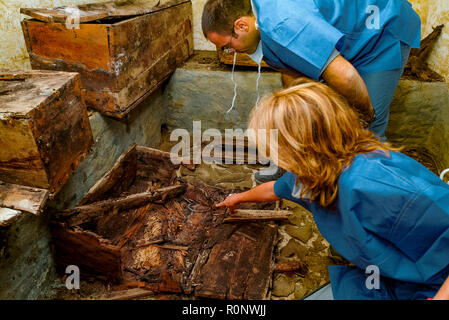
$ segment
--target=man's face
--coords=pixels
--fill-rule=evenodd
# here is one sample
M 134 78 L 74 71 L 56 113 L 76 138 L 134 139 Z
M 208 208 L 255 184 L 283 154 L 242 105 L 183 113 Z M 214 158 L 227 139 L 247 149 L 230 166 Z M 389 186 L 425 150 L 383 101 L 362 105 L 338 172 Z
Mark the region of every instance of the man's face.
M 237 20 L 234 25 L 234 29 L 232 34 L 230 33 L 226 35 L 221 34 L 216 32 L 209 32 L 207 35 L 208 40 L 215 44 L 218 48 L 225 49 L 230 49 L 235 52 L 252 54 L 256 51 L 258 44 L 260 40 L 260 35 L 259 31 L 255 29 L 254 25 L 255 21 L 254 18 L 248 17 L 242 17 Z

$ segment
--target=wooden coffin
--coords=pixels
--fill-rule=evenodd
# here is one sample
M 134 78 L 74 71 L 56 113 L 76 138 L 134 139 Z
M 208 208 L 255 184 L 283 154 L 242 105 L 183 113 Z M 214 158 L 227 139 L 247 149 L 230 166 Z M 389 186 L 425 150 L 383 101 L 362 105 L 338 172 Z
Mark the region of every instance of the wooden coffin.
M 82 97 L 80 76 L 76 73 L 41 71 L 0 71 L 0 180 L 7 183 L 45 189 L 49 191 L 51 196 L 59 191 L 89 151 L 93 143 L 93 138 L 85 104 Z
M 34 9 L 22 8 L 21 12 L 34 18 L 22 20 L 22 27 L 31 63 L 33 69 L 41 69 L 71 71 L 80 73 L 85 95 L 87 106 L 112 117 L 123 118 L 146 97 L 160 86 L 175 70 L 183 62 L 193 53 L 192 5 L 188 0 L 161 0 L 157 1 L 109 2 L 98 4 L 88 4 L 79 6 L 78 20 L 74 20 L 73 8 L 61 7 L 50 9 Z
M 144 288 L 153 292 L 164 292 L 220 299 L 263 299 L 267 297 L 272 272 L 274 268 L 273 249 L 276 241 L 277 229 L 267 223 L 234 224 L 224 221 L 228 214 L 224 208 L 216 208 L 215 204 L 223 200 L 230 191 L 201 184 L 184 183 L 177 176 L 178 166 L 171 164 L 170 154 L 159 150 L 133 145 L 121 156 L 111 170 L 86 194 L 77 207 L 60 213 L 51 228 L 57 268 L 62 274 L 68 265 L 78 265 L 82 274 L 94 276 L 99 279 L 111 281 L 121 288 Z

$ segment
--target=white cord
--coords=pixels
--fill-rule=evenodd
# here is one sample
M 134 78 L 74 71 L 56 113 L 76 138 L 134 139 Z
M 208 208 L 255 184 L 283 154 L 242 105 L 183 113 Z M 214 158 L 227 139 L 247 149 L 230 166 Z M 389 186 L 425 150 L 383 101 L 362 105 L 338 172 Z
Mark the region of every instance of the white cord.
M 256 82 L 256 89 L 257 95 L 256 106 L 255 104 L 256 108 L 257 108 L 260 98 L 259 86 L 259 82 L 261 75 L 261 62 L 259 62 L 258 67 L 258 74 Z
M 231 79 L 234 85 L 234 95 L 230 109 L 226 112 L 226 119 L 229 120 L 229 113 L 234 109 L 235 103 L 237 96 L 237 84 L 234 78 L 234 74 L 236 62 L 237 54 L 235 51 L 234 54 L 233 65 Z

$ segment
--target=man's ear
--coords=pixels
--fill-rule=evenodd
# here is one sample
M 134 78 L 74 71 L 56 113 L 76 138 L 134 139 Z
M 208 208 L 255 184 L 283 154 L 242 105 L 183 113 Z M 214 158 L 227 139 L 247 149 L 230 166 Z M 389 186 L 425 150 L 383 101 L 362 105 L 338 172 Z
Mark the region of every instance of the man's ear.
M 250 28 L 248 17 L 241 17 L 234 22 L 234 27 L 235 33 L 239 34 L 241 33 L 245 33 L 249 32 Z

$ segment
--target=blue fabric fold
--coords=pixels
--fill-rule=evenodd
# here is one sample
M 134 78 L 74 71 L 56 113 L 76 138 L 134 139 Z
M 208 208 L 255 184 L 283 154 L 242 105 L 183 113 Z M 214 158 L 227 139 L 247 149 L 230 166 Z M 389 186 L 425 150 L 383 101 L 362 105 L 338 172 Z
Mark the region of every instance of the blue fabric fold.
M 341 0 L 253 0 L 257 13 L 257 19 L 260 29 L 263 46 L 264 60 L 275 69 L 284 69 L 300 72 L 313 79 L 318 80 L 326 63 L 334 49 L 338 50 L 342 56 L 353 64 L 360 73 L 365 74 L 401 68 L 401 42 L 413 48 L 418 48 L 420 44 L 421 30 L 421 20 L 407 0 L 359 0 L 355 1 Z M 378 9 L 379 28 L 372 28 L 369 22 L 372 16 L 378 13 L 368 10 L 374 5 Z

